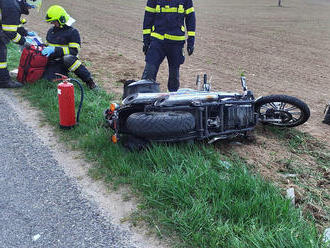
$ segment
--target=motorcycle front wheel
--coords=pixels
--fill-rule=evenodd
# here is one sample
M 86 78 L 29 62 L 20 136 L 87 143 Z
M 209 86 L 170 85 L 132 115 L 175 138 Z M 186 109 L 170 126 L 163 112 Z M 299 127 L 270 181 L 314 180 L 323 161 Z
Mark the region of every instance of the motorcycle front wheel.
M 195 128 L 195 118 L 192 114 L 188 112 L 173 111 L 171 112 L 140 112 L 134 113 L 129 116 L 126 121 L 126 127 L 130 133 L 138 137 L 150 138 L 179 136 L 181 137 L 191 131 Z
M 309 108 L 306 103 L 294 97 L 285 95 L 271 95 L 269 96 L 262 97 L 255 101 L 255 112 L 258 114 L 260 123 L 267 124 L 277 126 L 290 127 L 294 127 L 300 125 L 304 123 L 308 120 L 310 116 L 310 112 Z

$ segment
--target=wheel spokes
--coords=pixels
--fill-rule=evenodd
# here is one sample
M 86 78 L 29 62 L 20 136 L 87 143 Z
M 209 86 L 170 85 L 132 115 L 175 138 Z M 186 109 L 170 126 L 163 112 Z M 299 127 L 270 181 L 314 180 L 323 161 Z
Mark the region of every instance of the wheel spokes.
M 270 102 L 265 104 L 260 107 L 260 114 L 264 116 L 266 116 L 268 110 L 272 109 L 273 110 L 274 110 L 273 116 L 267 118 L 274 119 L 273 124 L 281 125 L 285 125 L 288 123 L 294 123 L 300 120 L 302 116 L 302 112 L 301 109 L 296 106 L 289 103 L 283 102 Z M 280 119 L 282 120 L 277 120 Z

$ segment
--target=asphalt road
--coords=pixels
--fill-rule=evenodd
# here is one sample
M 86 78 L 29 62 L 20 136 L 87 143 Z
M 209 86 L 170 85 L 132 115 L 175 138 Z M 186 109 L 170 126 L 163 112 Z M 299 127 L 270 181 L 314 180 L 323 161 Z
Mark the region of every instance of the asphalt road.
M 7 248 L 61 247 L 65 248 L 86 247 L 114 247 L 118 248 L 131 247 L 138 247 L 138 245 L 133 245 L 128 232 L 124 231 L 104 218 L 95 205 L 83 197 L 79 189 L 73 180 L 67 176 L 54 157 L 51 151 L 35 134 L 32 129 L 20 121 L 14 109 L 9 105 L 7 101 L 17 101 L 13 95 L 12 90 L 0 89 L 0 247 Z

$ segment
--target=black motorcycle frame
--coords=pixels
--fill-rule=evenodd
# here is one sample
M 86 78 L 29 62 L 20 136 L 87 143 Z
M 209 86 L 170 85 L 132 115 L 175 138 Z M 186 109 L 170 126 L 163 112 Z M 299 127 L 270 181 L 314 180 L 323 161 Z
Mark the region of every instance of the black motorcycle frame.
M 197 91 L 188 89 L 184 90 L 180 90 L 176 93 L 159 93 L 159 90 L 151 91 L 150 98 L 145 89 L 148 88 L 152 89 L 158 87 L 151 87 L 154 82 L 146 81 L 132 84 L 136 89 L 133 88 L 129 89 L 125 88 L 124 92 L 129 91 L 131 94 L 124 99 L 122 105 L 114 104 L 104 112 L 105 118 L 108 124 L 115 132 L 113 136 L 112 140 L 116 142 L 124 137 L 131 139 L 148 141 L 175 142 L 189 140 L 201 140 L 208 139 L 211 144 L 220 139 L 226 139 L 231 137 L 248 135 L 255 127 L 260 120 L 264 124 L 269 124 L 289 127 L 299 125 L 305 122 L 309 117 L 309 109 L 307 105 L 298 99 L 289 96 L 281 95 L 272 95 L 270 99 L 279 99 L 285 102 L 278 101 L 278 106 L 284 109 L 277 109 L 274 103 L 268 100 L 269 97 L 261 98 L 258 107 L 258 99 L 255 99 L 253 93 L 247 89 L 244 76 L 241 77 L 241 82 L 243 89 L 243 93 L 210 92 L 210 86 L 204 74 L 204 83 L 201 90 Z M 194 120 L 194 127 L 183 133 L 162 133 L 146 135 L 146 133 L 129 130 L 127 126 L 127 120 L 133 113 L 190 113 Z M 286 103 L 298 106 L 298 110 L 302 112 L 300 119 L 294 119 L 294 123 L 289 122 L 294 117 L 284 107 Z M 271 104 L 269 108 L 262 117 L 260 113 L 264 103 Z M 143 88 L 143 93 L 138 92 Z M 199 84 L 199 78 L 197 78 L 197 84 Z

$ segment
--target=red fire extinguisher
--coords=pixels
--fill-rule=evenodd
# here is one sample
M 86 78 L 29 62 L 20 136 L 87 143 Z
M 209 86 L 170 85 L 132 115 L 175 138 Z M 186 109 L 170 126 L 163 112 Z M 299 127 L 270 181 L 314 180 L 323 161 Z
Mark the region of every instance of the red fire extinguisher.
M 58 94 L 59 113 L 60 123 L 60 128 L 66 129 L 70 129 L 77 125 L 79 122 L 79 116 L 83 101 L 83 89 L 81 85 L 78 80 L 72 79 L 60 74 L 56 74 L 62 77 L 58 79 L 55 80 L 58 81 L 62 81 L 62 82 L 58 84 L 57 90 Z M 77 120 L 76 122 L 75 109 L 74 87 L 73 84 L 69 82 L 71 81 L 75 81 L 79 86 L 81 90 L 81 99 L 79 107 L 77 114 Z

